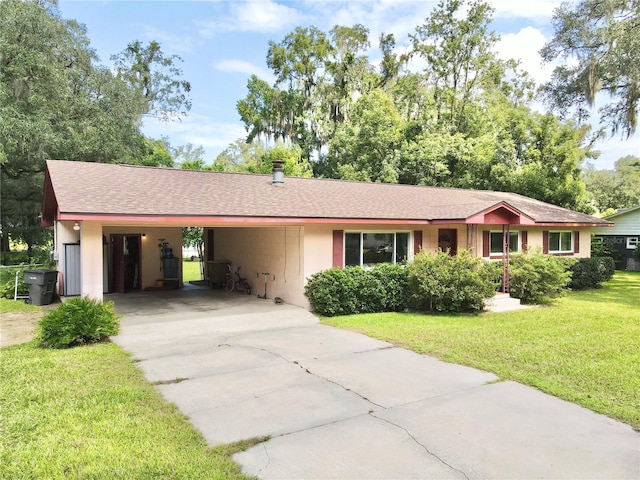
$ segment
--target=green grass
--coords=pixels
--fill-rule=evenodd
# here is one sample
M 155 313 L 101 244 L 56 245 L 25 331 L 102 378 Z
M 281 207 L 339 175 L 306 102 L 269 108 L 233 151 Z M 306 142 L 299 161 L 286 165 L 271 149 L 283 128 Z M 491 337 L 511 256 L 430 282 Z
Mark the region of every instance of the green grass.
M 246 479 L 231 458 L 232 454 L 260 441 L 256 440 L 215 448 L 208 447 L 204 439 L 173 404 L 168 404 L 135 367 L 127 354 L 114 344 L 106 343 L 66 350 L 48 350 L 37 348 L 33 342 L 1 349 L 0 376 L 0 478 L 45 478 L 50 479 L 79 478 L 119 479 Z
M 186 283 L 193 280 L 201 280 L 200 266 L 200 262 L 196 261 L 183 261 L 183 282 Z
M 640 431 L 640 272 L 617 272 L 614 278 L 601 289 L 571 293 L 548 306 L 513 312 L 465 315 L 381 314 L 356 315 L 321 319 L 324 324 L 360 331 L 370 336 L 425 354 L 433 355 L 445 361 L 467 365 L 492 372 L 504 380 L 514 380 L 620 420 Z
M 16 300 L 0 298 L 0 313 L 22 313 L 35 312 L 40 311 L 42 307 L 28 304 L 21 300 Z

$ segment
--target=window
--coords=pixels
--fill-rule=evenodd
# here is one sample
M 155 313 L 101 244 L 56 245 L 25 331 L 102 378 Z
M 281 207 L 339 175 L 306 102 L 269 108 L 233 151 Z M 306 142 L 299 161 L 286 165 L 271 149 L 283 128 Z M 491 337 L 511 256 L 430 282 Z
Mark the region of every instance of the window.
M 379 233 L 373 232 L 349 232 L 345 234 L 345 265 L 356 265 L 365 267 L 369 267 L 381 263 L 399 263 L 404 262 L 408 259 L 409 245 L 409 232 L 403 232 Z
M 503 232 L 490 232 L 490 255 L 502 255 L 503 251 L 502 241 L 503 241 Z M 509 253 L 518 253 L 520 249 L 520 237 L 519 232 L 509 232 Z
M 638 237 L 627 237 L 626 244 L 626 248 L 631 250 L 636 249 L 639 244 L 640 244 L 639 239 Z
M 573 253 L 573 233 L 570 231 L 558 231 L 556 232 L 549 232 L 549 253 Z

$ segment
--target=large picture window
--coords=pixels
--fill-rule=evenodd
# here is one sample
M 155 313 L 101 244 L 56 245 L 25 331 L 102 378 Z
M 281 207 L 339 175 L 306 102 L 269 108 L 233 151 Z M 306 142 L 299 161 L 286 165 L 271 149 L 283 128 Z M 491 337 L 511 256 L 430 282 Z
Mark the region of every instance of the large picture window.
M 382 233 L 372 232 L 347 232 L 345 235 L 345 266 L 352 265 L 368 267 L 381 263 L 401 263 L 408 261 L 409 243 L 409 232 L 386 232 Z
M 573 253 L 573 232 L 569 231 L 559 231 L 553 232 L 549 232 L 549 253 Z
M 503 237 L 503 232 L 490 232 L 490 255 L 502 255 L 503 251 L 503 245 L 502 247 Z M 518 253 L 520 249 L 520 237 L 519 232 L 509 232 L 509 253 Z

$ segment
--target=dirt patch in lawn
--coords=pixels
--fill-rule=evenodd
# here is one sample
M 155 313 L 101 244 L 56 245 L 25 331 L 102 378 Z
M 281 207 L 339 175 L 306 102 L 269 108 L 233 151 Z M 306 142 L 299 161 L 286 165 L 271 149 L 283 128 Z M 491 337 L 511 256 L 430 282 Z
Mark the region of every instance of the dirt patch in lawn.
M 43 311 L 34 311 L 32 312 L 8 313 L 0 313 L 0 347 L 23 343 L 32 340 L 36 332 L 37 326 L 39 320 L 45 312 Z

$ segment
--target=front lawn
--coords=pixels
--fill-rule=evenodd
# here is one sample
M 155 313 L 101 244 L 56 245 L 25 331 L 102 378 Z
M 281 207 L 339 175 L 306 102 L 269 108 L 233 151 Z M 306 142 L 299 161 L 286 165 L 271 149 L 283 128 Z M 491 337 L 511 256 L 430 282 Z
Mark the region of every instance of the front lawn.
M 50 479 L 83 478 L 118 479 L 241 479 L 245 478 L 230 457 L 235 451 L 250 446 L 251 442 L 212 449 L 173 404 L 168 404 L 135 367 L 129 356 L 114 344 L 106 343 L 66 350 L 49 350 L 37 348 L 33 342 L 0 349 L 0 379 L 0 478 L 45 478 Z
M 494 373 L 504 380 L 515 380 L 625 422 L 640 430 L 640 272 L 616 272 L 614 278 L 601 289 L 574 292 L 548 306 L 512 312 L 471 315 L 432 315 L 400 313 L 369 314 L 327 318 L 321 319 L 324 324 L 360 331 L 368 335 L 420 353 L 432 355 L 446 361 L 471 366 Z

